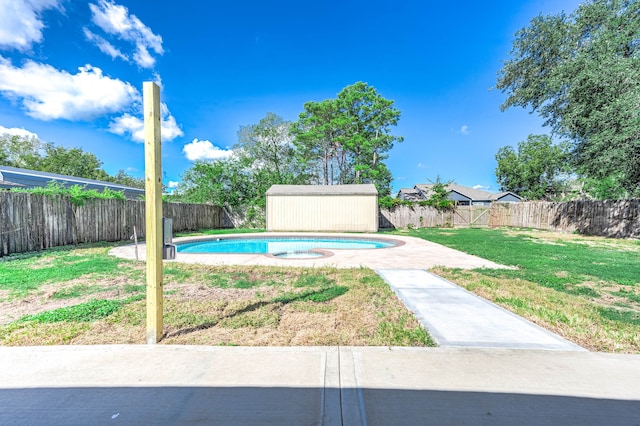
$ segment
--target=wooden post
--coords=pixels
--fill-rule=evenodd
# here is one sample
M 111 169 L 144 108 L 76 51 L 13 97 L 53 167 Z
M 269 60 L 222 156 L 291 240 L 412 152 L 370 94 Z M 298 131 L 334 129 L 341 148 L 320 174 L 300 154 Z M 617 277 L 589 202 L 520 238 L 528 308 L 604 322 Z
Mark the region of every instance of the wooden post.
M 162 192 L 161 181 L 162 177 L 161 166 L 161 126 L 160 93 L 159 88 L 154 82 L 143 82 L 145 160 L 145 195 L 146 217 L 146 268 L 147 296 L 146 300 L 147 310 L 147 326 L 146 339 L 148 344 L 154 344 L 161 340 L 163 333 L 163 299 L 162 276 Z

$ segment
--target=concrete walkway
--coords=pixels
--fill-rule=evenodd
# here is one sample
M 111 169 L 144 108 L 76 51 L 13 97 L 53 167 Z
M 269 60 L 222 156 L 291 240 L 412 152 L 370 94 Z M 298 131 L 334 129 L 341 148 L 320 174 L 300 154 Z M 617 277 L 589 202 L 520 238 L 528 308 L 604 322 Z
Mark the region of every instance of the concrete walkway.
M 441 347 L 480 347 L 559 350 L 584 350 L 584 349 L 460 287 L 442 278 L 423 270 L 409 269 L 380 269 L 376 271 L 390 286 L 404 303 L 416 316 L 421 323 Z
M 267 348 L 144 345 L 126 346 L 0 347 L 0 425 L 152 425 L 205 424 L 228 425 L 461 425 L 637 425 L 640 421 L 640 356 L 582 352 L 505 350 L 501 349 L 330 347 Z

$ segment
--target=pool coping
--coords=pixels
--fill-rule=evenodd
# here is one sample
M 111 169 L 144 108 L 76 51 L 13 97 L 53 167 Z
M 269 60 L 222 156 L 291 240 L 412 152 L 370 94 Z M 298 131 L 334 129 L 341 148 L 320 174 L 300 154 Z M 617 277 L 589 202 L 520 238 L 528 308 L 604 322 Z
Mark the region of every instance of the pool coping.
M 246 265 L 300 267 L 368 268 L 373 269 L 396 268 L 414 268 L 430 269 L 437 266 L 466 269 L 483 268 L 506 268 L 508 267 L 431 242 L 414 237 L 394 235 L 363 233 L 299 232 L 260 232 L 261 233 L 226 234 L 179 237 L 174 239 L 174 243 L 220 238 L 242 238 L 290 236 L 315 236 L 388 240 L 401 243 L 393 247 L 373 249 L 322 249 L 332 253 L 332 256 L 301 259 L 287 259 L 263 254 L 177 253 L 175 260 L 164 260 L 170 262 L 213 265 Z M 113 248 L 109 253 L 120 258 L 135 259 L 135 243 Z M 145 260 L 145 243 L 138 243 L 138 259 Z

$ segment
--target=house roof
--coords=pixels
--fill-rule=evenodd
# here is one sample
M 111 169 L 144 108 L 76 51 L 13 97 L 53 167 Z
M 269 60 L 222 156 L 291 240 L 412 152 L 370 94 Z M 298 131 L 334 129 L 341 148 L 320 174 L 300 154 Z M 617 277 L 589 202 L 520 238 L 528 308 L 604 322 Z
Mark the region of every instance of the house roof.
M 450 191 L 454 191 L 472 200 L 489 200 L 492 194 L 486 191 L 479 190 L 474 188 L 467 187 L 453 183 L 447 185 L 447 189 Z M 414 187 L 420 190 L 428 199 L 433 192 L 433 184 L 418 184 Z
M 136 197 L 144 194 L 145 190 L 109 182 L 51 173 L 13 167 L 7 166 L 0 166 L 0 182 L 6 185 L 4 188 L 13 188 L 18 187 L 27 188 L 42 187 L 47 185 L 51 181 L 59 182 L 67 186 L 78 185 L 92 189 L 101 190 L 107 187 L 112 190 L 124 192 L 127 197 Z
M 21 188 L 25 186 L 23 185 L 7 181 L 1 180 L 0 178 L 0 188 L 6 189 L 17 188 Z
M 521 200 L 523 198 L 514 193 L 509 191 L 505 191 L 507 192 L 502 192 L 494 194 L 492 194 L 492 196 L 491 200 L 496 201 L 497 201 L 506 196 L 511 195 Z
M 373 184 L 351 184 L 349 185 L 273 185 L 267 190 L 266 195 L 296 195 L 300 196 L 311 195 L 376 195 L 378 194 L 377 190 Z
M 414 188 L 401 188 L 397 194 L 397 198 L 399 198 L 410 201 L 419 201 L 423 199 L 420 192 Z
M 496 201 L 505 196 L 510 194 L 519 199 L 522 199 L 517 195 L 510 192 L 493 193 L 452 183 L 447 185 L 447 190 L 455 192 L 473 201 Z M 422 193 L 424 199 L 428 199 L 433 194 L 433 184 L 417 184 L 414 188 Z

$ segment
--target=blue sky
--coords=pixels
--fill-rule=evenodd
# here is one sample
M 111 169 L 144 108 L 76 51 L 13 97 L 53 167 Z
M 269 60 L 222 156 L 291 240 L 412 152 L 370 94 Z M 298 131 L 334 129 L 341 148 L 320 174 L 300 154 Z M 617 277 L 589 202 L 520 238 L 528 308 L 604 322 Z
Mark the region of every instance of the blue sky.
M 156 81 L 162 86 L 164 184 L 173 185 L 196 158 L 223 158 L 236 142 L 239 126 L 257 123 L 269 111 L 295 121 L 305 102 L 334 98 L 341 89 L 360 80 L 368 83 L 403 112 L 394 133 L 406 139 L 389 151 L 388 165 L 394 177 L 393 188 L 410 187 L 439 177 L 459 184 L 498 191 L 494 175 L 496 151 L 503 145 L 515 145 L 533 133 L 547 133 L 538 117 L 520 109 L 499 111 L 505 95 L 494 89 L 496 75 L 511 48 L 513 35 L 536 15 L 574 11 L 579 0 L 503 0 L 443 2 L 428 0 L 351 0 L 315 2 L 283 1 L 146 1 L 0 0 L 0 127 L 1 132 L 35 134 L 42 140 L 95 153 L 108 173 L 115 174 L 120 168 L 138 177 L 144 176 L 144 148 L 141 138 L 142 121 L 141 102 L 143 81 Z

